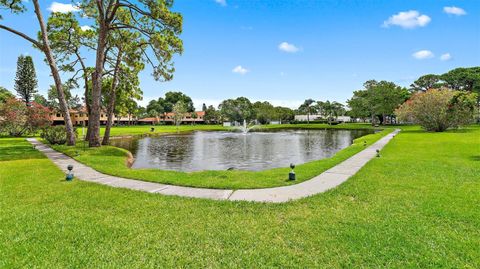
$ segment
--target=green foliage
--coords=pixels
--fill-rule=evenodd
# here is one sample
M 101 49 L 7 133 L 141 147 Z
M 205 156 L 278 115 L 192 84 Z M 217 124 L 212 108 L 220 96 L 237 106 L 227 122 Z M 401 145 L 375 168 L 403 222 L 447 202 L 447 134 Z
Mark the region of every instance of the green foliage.
M 187 112 L 191 112 L 195 111 L 193 102 L 191 98 L 185 94 L 181 92 L 170 91 L 165 94 L 164 105 L 166 113 L 167 112 L 171 112 L 174 110 L 173 106 L 179 102 L 181 102 L 186 106 Z
M 480 94 L 480 67 L 472 67 L 470 68 L 457 68 L 450 71 L 442 75 L 441 74 L 441 78 L 445 83 L 448 88 L 455 90 L 462 90 L 475 92 Z
M 216 111 L 215 107 L 211 105 L 205 109 L 204 121 L 209 124 L 216 123 L 220 121 L 220 116 L 218 111 Z
M 219 108 L 221 115 L 230 121 L 242 122 L 245 120 L 248 122 L 255 118 L 255 112 L 252 104 L 248 98 L 244 97 L 239 97 L 235 99 L 228 99 L 223 101 L 219 106 Z
M 57 125 L 59 126 L 52 126 L 47 128 L 43 128 L 41 132 L 41 138 L 45 139 L 48 143 L 53 144 L 62 145 L 66 143 L 67 139 L 66 131 L 64 126 Z
M 14 98 L 14 96 L 10 91 L 5 88 L 1 86 L 0 87 L 0 103 L 5 103 L 7 99 Z
M 412 89 L 418 91 L 426 91 L 432 88 L 435 88 L 441 85 L 440 80 L 441 77 L 437 75 L 433 74 L 428 74 L 423 76 L 422 76 L 416 80 L 413 84 L 411 84 Z
M 385 116 L 392 115 L 394 114 L 394 110 L 410 97 L 407 89 L 396 85 L 394 82 L 370 80 L 364 83 L 365 90 L 355 91 L 353 97 L 349 100 L 347 102 L 351 109 L 350 114 L 355 117 L 365 118 L 370 116 L 373 119 L 377 116 L 381 118 L 380 122 L 384 124 L 384 120 Z M 372 119 L 372 125 L 375 122 Z
M 21 136 L 25 134 L 34 133 L 39 129 L 51 125 L 50 110 L 34 102 L 27 106 L 21 101 L 14 98 L 10 98 L 4 103 L 0 103 L 0 133 L 6 133 L 10 136 Z
M 37 81 L 36 74 L 32 58 L 31 56 L 27 56 L 19 55 L 17 62 L 17 68 L 14 88 L 20 98 L 27 104 L 33 101 L 33 97 L 37 92 Z
M 183 101 L 178 101 L 173 107 L 173 111 L 171 111 L 175 114 L 173 115 L 174 123 L 177 127 L 181 124 L 183 118 L 184 118 L 188 111 L 187 106 Z
M 473 93 L 462 92 L 445 89 L 444 90 L 430 89 L 430 90 L 413 95 L 411 99 L 407 101 L 395 111 L 401 121 L 419 124 L 425 129 L 429 131 L 442 132 L 449 128 L 455 128 L 472 122 L 476 104 L 477 95 Z

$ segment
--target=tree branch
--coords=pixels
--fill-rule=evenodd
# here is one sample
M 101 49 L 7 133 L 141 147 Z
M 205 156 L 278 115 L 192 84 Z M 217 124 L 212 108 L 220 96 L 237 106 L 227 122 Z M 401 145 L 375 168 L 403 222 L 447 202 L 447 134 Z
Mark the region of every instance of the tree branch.
M 43 52 L 44 48 L 43 44 L 23 33 L 9 27 L 4 25 L 0 24 L 0 29 L 3 29 L 19 36 L 34 44 L 36 46 L 41 50 L 42 50 Z

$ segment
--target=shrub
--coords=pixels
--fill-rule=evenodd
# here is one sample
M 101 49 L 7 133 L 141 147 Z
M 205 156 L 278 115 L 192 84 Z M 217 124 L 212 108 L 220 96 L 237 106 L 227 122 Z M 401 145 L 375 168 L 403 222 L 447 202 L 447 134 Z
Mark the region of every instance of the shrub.
M 425 92 L 421 92 L 414 95 L 397 109 L 395 113 L 400 121 L 419 124 L 428 131 L 442 132 L 449 128 L 455 128 L 472 122 L 476 103 L 476 94 L 463 91 L 456 91 L 445 89 L 440 90 L 436 89 L 432 89 Z
M 6 102 L 0 105 L 0 132 L 4 132 L 11 136 L 21 136 L 28 133 L 34 133 L 39 129 L 50 125 L 51 123 L 50 112 L 48 108 L 33 102 L 27 105 L 23 102 L 14 98 L 10 98 L 6 100 Z
M 66 136 L 65 126 L 57 125 L 59 126 L 54 126 L 48 127 L 43 129 L 40 136 L 51 144 L 65 144 L 67 140 L 67 134 Z

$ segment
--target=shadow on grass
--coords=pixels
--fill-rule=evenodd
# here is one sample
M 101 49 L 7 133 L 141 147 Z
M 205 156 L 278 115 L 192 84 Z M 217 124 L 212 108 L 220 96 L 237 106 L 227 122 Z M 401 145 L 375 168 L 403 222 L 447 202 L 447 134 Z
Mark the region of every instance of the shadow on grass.
M 475 156 L 470 156 L 469 159 L 473 161 L 480 161 L 480 155 L 473 155 Z
M 33 146 L 28 145 L 24 144 L 16 145 L 10 145 L 12 144 L 5 146 L 0 146 L 0 161 L 7 161 L 25 159 L 42 159 L 46 158 L 43 154 L 33 148 Z

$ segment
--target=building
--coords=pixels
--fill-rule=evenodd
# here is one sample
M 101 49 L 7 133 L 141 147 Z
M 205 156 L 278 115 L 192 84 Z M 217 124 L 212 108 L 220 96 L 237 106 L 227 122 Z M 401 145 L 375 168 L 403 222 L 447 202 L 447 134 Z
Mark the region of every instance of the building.
M 79 126 L 88 125 L 88 113 L 86 112 L 86 108 L 82 108 L 78 110 L 71 109 L 69 110 L 71 121 L 74 126 Z M 114 124 L 125 124 L 123 125 L 135 124 L 137 120 L 135 116 L 130 116 L 132 115 L 118 117 L 114 114 L 113 116 Z M 57 111 L 53 111 L 50 115 L 54 125 L 65 125 L 64 116 L 61 112 Z M 105 111 L 101 111 L 100 116 L 100 125 L 106 125 L 107 121 L 107 114 Z
M 325 116 L 317 114 L 312 114 L 308 116 L 306 115 L 295 115 L 295 118 L 293 118 L 297 121 L 306 121 L 309 119 L 310 121 L 321 120 L 326 118 Z M 336 120 L 334 121 L 343 122 L 350 122 L 352 121 L 351 117 L 347 116 L 339 116 L 337 117 L 332 117 Z
M 143 124 L 151 124 L 151 125 L 163 123 L 164 124 L 175 124 L 175 118 L 174 120 L 175 113 L 171 112 L 167 113 L 165 113 L 160 117 L 151 117 L 143 118 L 138 120 L 138 123 Z M 202 111 L 195 111 L 197 112 L 187 113 L 185 115 L 181 120 L 181 124 L 190 124 L 197 123 L 201 124 L 205 123 L 204 117 L 206 112 Z M 195 113 L 197 117 L 192 117 L 193 113 Z

